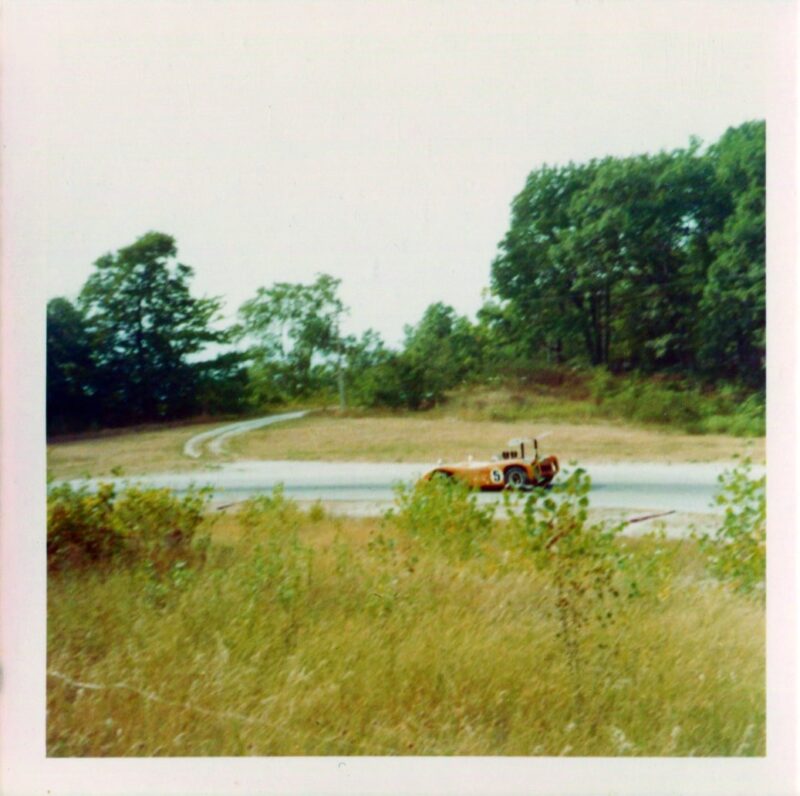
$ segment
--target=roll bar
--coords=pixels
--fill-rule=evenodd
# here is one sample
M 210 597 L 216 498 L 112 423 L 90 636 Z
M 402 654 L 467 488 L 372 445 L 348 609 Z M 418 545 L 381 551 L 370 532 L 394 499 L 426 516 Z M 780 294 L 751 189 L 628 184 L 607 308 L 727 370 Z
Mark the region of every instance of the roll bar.
M 536 457 L 538 457 L 538 441 L 536 437 L 529 438 L 516 438 L 508 441 L 509 447 L 515 448 L 516 446 L 520 447 L 521 458 L 525 459 L 525 445 L 529 442 L 533 443 L 534 452 Z

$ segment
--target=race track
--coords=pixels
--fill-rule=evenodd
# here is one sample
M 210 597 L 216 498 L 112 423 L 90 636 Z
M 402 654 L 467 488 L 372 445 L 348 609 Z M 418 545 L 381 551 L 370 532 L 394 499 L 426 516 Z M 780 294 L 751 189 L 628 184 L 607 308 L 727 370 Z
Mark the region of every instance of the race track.
M 351 515 L 380 515 L 394 503 L 397 485 L 414 483 L 434 464 L 309 461 L 240 461 L 210 463 L 206 469 L 189 473 L 169 472 L 121 478 L 89 480 L 88 485 L 93 489 L 100 480 L 120 486 L 131 484 L 170 489 L 180 494 L 197 487 L 209 487 L 213 492 L 212 505 L 222 508 L 237 504 L 252 496 L 270 492 L 280 484 L 288 497 L 302 503 L 320 502 L 335 513 Z M 581 466 L 591 477 L 590 508 L 614 512 L 623 518 L 667 512 L 674 514 L 673 530 L 676 535 L 685 534 L 690 518 L 705 517 L 708 522 L 722 510 L 713 503 L 720 475 L 734 466 L 732 462 L 700 463 L 625 462 L 619 463 L 581 462 Z M 234 436 L 274 424 L 303 417 L 308 412 L 298 411 L 227 424 L 193 436 L 184 446 L 184 455 L 199 460 L 204 454 L 212 461 L 223 454 L 225 443 Z M 496 493 L 482 493 L 477 496 L 480 503 L 501 502 L 503 497 Z M 563 479 L 573 468 L 566 465 L 556 479 Z M 753 474 L 759 476 L 765 472 L 765 467 L 753 467 Z M 88 482 L 75 480 L 75 487 Z
M 380 513 L 392 504 L 395 485 L 414 483 L 432 464 L 289 461 L 238 461 L 223 464 L 202 472 L 153 474 L 121 479 L 108 479 L 118 484 L 133 483 L 156 487 L 165 487 L 181 493 L 193 487 L 208 486 L 213 490 L 216 506 L 239 502 L 253 495 L 268 492 L 279 484 L 283 486 L 286 496 L 302 502 L 318 501 L 338 507 L 345 513 L 365 514 Z M 671 464 L 644 462 L 586 464 L 582 465 L 592 479 L 590 498 L 593 509 L 620 509 L 632 513 L 673 511 L 683 514 L 706 514 L 720 512 L 713 502 L 719 475 L 731 467 L 731 463 Z M 489 493 L 478 496 L 482 502 L 499 501 L 500 495 Z M 756 476 L 765 472 L 762 468 L 753 468 Z

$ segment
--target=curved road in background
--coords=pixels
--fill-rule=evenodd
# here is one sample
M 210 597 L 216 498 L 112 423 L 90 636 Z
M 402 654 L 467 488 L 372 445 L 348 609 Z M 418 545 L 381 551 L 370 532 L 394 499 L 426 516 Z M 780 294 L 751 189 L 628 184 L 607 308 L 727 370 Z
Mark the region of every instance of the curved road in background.
M 246 421 L 236 422 L 213 429 L 194 436 L 185 443 L 183 454 L 196 459 L 201 457 L 206 447 L 208 452 L 218 456 L 224 453 L 224 445 L 231 438 L 258 428 L 300 418 L 308 414 L 307 410 L 273 415 Z
M 90 488 L 100 481 L 110 481 L 119 486 L 134 483 L 183 493 L 194 487 L 210 487 L 214 494 L 213 505 L 223 507 L 272 490 L 282 484 L 287 497 L 303 502 L 320 501 L 334 512 L 355 515 L 380 515 L 394 502 L 396 485 L 413 483 L 434 464 L 292 461 L 240 461 L 209 465 L 209 469 L 190 473 L 163 473 L 112 479 L 94 479 L 89 481 Z M 592 478 L 590 499 L 592 509 L 618 510 L 629 516 L 657 512 L 677 513 L 676 536 L 686 532 L 686 515 L 718 515 L 721 509 L 713 504 L 720 474 L 733 467 L 734 463 L 659 463 L 649 462 L 593 463 L 583 462 L 582 466 Z M 185 445 L 184 454 L 198 460 L 204 453 L 220 456 L 228 439 L 252 430 L 303 417 L 309 411 L 296 411 L 227 424 L 194 436 Z M 482 493 L 478 498 L 482 504 L 503 499 L 496 493 Z M 758 477 L 766 471 L 763 466 L 753 468 L 753 474 Z M 86 481 L 72 481 L 76 486 Z

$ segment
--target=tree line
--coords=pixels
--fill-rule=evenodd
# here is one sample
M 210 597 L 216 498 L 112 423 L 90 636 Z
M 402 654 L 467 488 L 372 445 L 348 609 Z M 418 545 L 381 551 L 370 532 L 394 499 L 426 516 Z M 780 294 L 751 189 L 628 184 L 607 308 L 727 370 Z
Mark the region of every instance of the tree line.
M 202 414 L 236 414 L 326 395 L 355 405 L 424 408 L 442 400 L 447 390 L 466 381 L 527 375 L 544 366 L 603 367 L 615 372 L 668 373 L 713 382 L 730 380 L 763 392 L 765 379 L 765 123 L 757 120 L 730 129 L 710 147 L 693 139 L 686 148 L 654 154 L 541 167 L 530 174 L 512 206 L 510 226 L 491 265 L 490 291 L 474 322 L 440 301 L 429 306 L 417 324 L 407 326 L 401 346 L 392 349 L 371 329 L 359 337 L 342 334 L 342 321 L 348 310 L 339 296 L 340 279 L 322 273 L 310 284 L 277 283 L 260 289 L 239 308 L 236 324 L 222 326 L 222 299 L 192 295 L 193 268 L 179 262 L 176 241 L 165 233 L 149 232 L 127 247 L 99 258 L 76 300 L 53 298 L 47 306 L 47 433 L 171 420 Z
M 579 358 L 591 364 L 648 371 L 677 370 L 714 378 L 742 378 L 754 384 L 763 384 L 765 344 L 765 123 L 751 122 L 729 130 L 702 154 L 698 140 L 685 149 L 627 158 L 611 158 L 534 171 L 513 203 L 511 224 L 492 267 L 492 288 L 498 302 L 485 308 L 484 319 L 499 334 L 513 341 L 525 358 L 535 357 L 543 348 L 555 362 Z

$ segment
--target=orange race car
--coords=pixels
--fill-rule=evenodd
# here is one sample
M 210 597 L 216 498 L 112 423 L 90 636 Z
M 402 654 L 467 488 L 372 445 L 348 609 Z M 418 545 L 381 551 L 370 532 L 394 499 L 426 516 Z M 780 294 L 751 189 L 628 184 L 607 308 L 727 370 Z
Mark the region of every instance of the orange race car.
M 421 478 L 424 482 L 436 477 L 446 477 L 457 478 L 472 488 L 484 490 L 521 489 L 536 487 L 547 487 L 560 469 L 557 457 L 552 455 L 540 460 L 538 450 L 538 442 L 536 438 L 509 440 L 509 448 L 489 461 L 473 461 L 471 456 L 466 462 L 448 464 L 440 463 Z M 530 443 L 533 450 L 533 456 L 526 459 L 525 446 Z

